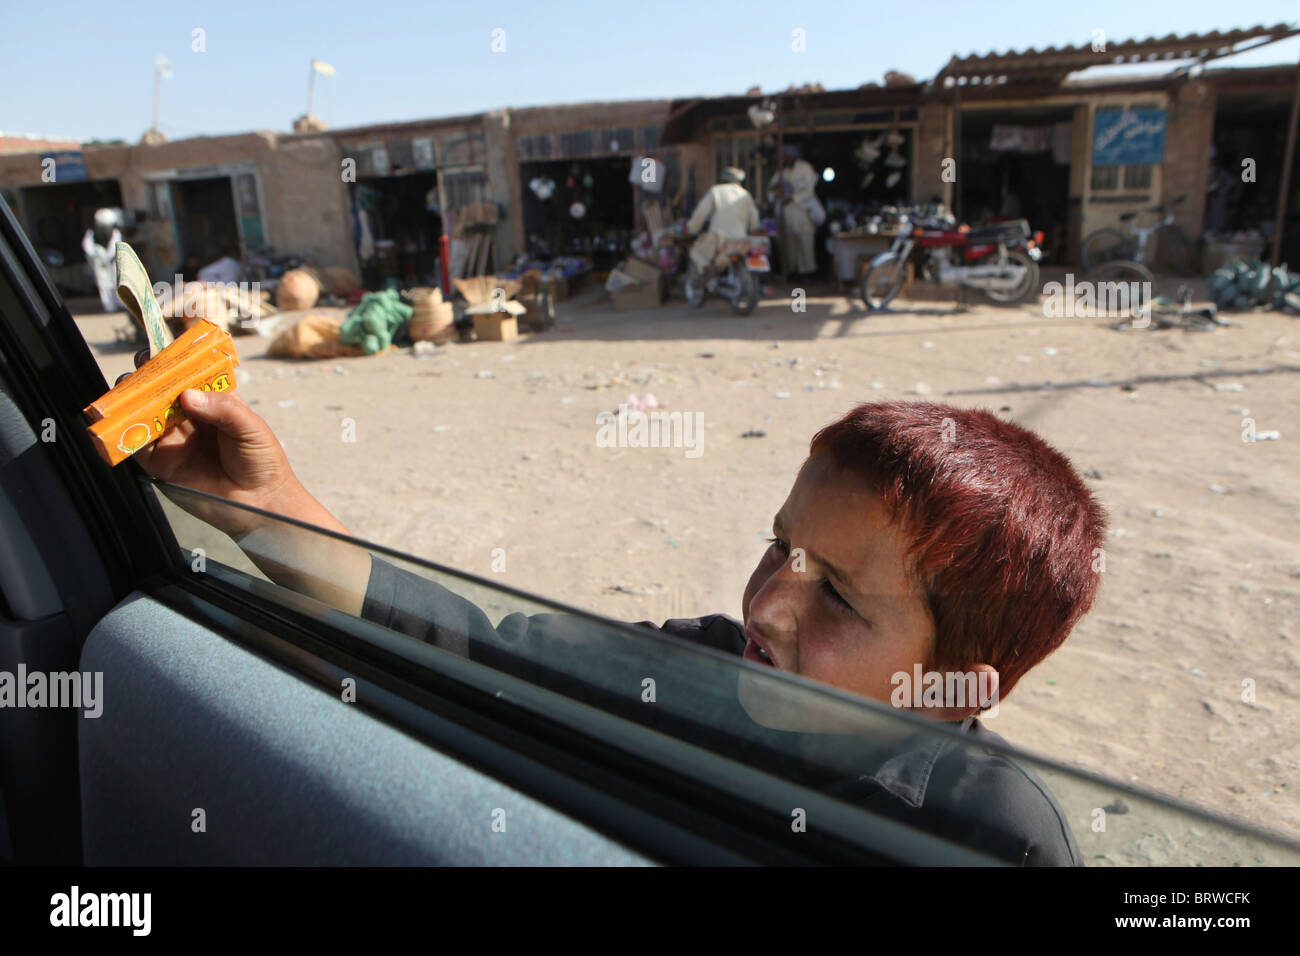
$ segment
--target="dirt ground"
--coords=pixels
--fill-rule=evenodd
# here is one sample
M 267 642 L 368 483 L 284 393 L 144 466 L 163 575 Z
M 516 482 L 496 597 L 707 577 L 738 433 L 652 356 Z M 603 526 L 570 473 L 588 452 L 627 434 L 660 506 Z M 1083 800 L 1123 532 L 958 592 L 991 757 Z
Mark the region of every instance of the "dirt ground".
M 1112 330 L 1107 319 L 1047 319 L 1040 304 L 958 311 L 951 302 L 900 302 L 893 314 L 871 315 L 845 297 L 813 297 L 798 314 L 787 299 L 767 299 L 750 319 L 734 318 L 722 301 L 691 312 L 679 299 L 653 312 L 617 313 L 591 292 L 558 306 L 558 329 L 510 343 L 452 344 L 423 359 L 407 349 L 369 358 L 300 363 L 264 357 L 269 338 L 240 337 L 239 389 L 274 428 L 303 482 L 358 536 L 625 621 L 724 612 L 739 616 L 742 590 L 815 431 L 861 401 L 918 397 L 992 409 L 1039 432 L 1084 470 L 1112 518 L 1101 598 L 1062 649 L 1032 671 L 1005 701 L 990 727 L 1025 749 L 1300 839 L 1300 494 L 1296 477 L 1300 458 L 1300 320 L 1271 312 L 1232 316 L 1239 326 L 1207 332 Z M 681 448 L 602 448 L 596 443 L 597 415 L 650 392 L 671 411 L 704 413 L 702 454 L 689 458 Z M 83 314 L 77 319 L 110 379 L 130 366 L 130 352 L 112 342 L 122 318 Z M 1135 830 L 1126 855 L 1138 861 L 1169 861 L 1178 853 L 1157 851 Z M 1244 442 L 1244 418 L 1281 439 Z M 344 419 L 355 421 L 355 442 L 344 442 Z M 1254 702 L 1243 702 L 1243 681 L 1253 681 Z

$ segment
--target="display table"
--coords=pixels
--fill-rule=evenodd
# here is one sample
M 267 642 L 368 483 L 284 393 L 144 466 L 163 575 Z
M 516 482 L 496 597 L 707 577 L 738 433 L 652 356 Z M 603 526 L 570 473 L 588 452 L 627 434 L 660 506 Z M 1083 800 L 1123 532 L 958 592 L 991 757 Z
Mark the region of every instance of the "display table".
M 841 282 L 854 283 L 858 280 L 857 265 L 861 257 L 869 258 L 879 253 L 888 251 L 896 234 L 883 232 L 873 234 L 843 233 L 829 237 L 827 241 L 834 260 L 836 278 Z

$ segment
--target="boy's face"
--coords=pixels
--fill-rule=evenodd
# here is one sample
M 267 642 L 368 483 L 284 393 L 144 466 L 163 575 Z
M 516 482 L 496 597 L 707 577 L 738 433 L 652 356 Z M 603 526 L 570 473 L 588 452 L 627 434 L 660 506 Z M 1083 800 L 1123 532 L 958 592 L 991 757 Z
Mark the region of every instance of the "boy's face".
M 806 461 L 773 524 L 775 538 L 751 576 L 742 599 L 747 641 L 744 658 L 766 664 L 758 648 L 763 647 L 776 668 L 887 703 L 893 690 L 891 676 L 901 671 L 911 675 L 914 663 L 927 667 L 934 649 L 935 629 L 924 593 L 905 571 L 906 539 L 900 527 L 890 522 L 880 498 L 860 479 L 837 468 L 824 454 Z M 746 708 L 759 723 L 782 729 L 809 729 L 790 725 L 790 716 L 772 696 L 771 681 L 742 682 L 741 693 Z

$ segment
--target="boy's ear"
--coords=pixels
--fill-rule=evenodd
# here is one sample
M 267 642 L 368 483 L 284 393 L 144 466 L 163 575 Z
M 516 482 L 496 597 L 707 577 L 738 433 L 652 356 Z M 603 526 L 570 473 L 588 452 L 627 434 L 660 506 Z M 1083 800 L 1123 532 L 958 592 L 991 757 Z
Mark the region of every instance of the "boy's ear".
M 993 717 L 997 715 L 999 704 L 999 679 L 997 670 L 990 665 L 982 663 L 967 664 L 963 670 L 963 674 L 975 674 L 975 693 L 978 699 L 973 701 L 968 694 L 962 706 L 956 706 L 956 700 L 947 700 L 947 683 L 945 674 L 945 700 L 943 707 L 925 707 L 920 712 L 926 716 L 940 721 L 954 723 L 963 721 L 972 716 Z

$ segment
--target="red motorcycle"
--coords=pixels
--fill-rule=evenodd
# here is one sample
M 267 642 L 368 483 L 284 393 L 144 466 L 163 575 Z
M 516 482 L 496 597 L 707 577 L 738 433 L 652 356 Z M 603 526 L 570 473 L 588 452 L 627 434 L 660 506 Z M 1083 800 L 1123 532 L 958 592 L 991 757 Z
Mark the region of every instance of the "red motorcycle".
M 1018 302 L 1026 298 L 1038 288 L 1042 233 L 1031 234 L 1027 220 L 999 222 L 965 232 L 945 222 L 914 226 L 905 215 L 900 221 L 899 232 L 890 249 L 874 258 L 860 283 L 859 295 L 871 310 L 882 310 L 899 294 L 906 280 L 908 262 L 915 262 L 919 275 L 944 285 L 953 285 L 980 290 L 992 301 L 1003 304 Z

